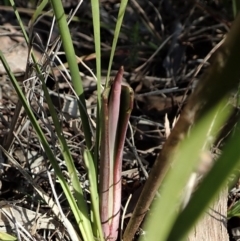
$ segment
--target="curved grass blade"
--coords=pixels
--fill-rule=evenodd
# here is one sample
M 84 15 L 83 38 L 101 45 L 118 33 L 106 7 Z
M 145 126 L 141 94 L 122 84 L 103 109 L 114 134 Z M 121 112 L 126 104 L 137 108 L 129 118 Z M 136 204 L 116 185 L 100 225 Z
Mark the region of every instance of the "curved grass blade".
M 31 109 L 27 102 L 23 93 L 18 83 L 10 69 L 1 51 L 0 52 L 0 58 L 9 76 L 16 91 L 31 122 L 46 153 L 52 165 L 59 180 L 59 182 L 69 202 L 69 204 L 79 226 L 83 236 L 87 240 L 94 240 L 92 235 L 90 223 L 88 215 L 83 215 L 80 211 L 74 198 L 66 181 L 65 180 L 61 170 L 59 167 L 54 155 L 46 139 L 44 134 L 41 129 Z M 64 158 L 70 157 L 68 155 L 68 151 L 61 146 L 63 151 Z M 82 208 L 83 212 L 87 213 L 87 208 L 85 211 L 83 206 Z M 72 174 L 70 171 L 70 176 L 72 179 Z M 62 144 L 61 139 L 60 140 L 60 144 Z
M 71 155 L 67 146 L 66 141 L 61 133 L 60 126 L 56 114 L 54 115 L 55 111 L 46 88 L 45 83 L 38 64 L 36 64 L 36 69 L 42 82 L 45 95 L 48 101 L 49 106 L 54 122 L 58 135 L 59 141 L 61 145 L 61 149 L 69 171 L 70 175 L 75 191 L 77 194 L 78 204 L 81 208 L 78 207 L 61 172 L 50 148 L 46 146 L 49 144 L 44 139 L 44 134 L 39 132 L 41 130 L 39 126 L 37 127 L 33 125 L 37 133 L 41 135 L 40 140 L 45 142 L 44 149 L 46 150 L 47 154 L 51 155 L 50 161 L 54 162 L 53 166 L 56 172 L 59 173 L 60 184 L 62 185 L 64 192 L 68 199 L 70 205 L 83 236 L 87 240 L 93 240 L 92 232 L 90 222 L 88 217 L 88 213 L 85 201 L 83 198 L 82 192 L 77 176 L 76 172 Z M 22 24 L 21 27 L 26 41 L 29 45 L 29 40 L 25 30 Z M 23 104 L 28 116 L 31 110 L 27 105 Z M 16 84 L 14 87 L 19 95 L 22 90 Z M 15 13 L 20 24 L 21 24 L 21 20 L 19 15 L 15 9 Z M 24 104 L 24 95 L 21 94 L 19 97 Z M 8 67 L 8 71 L 9 77 L 12 73 Z M 11 78 L 13 82 L 16 81 L 12 74 Z M 34 55 L 32 54 L 33 61 L 36 62 Z M 31 122 L 32 124 L 35 120 L 30 117 Z M 11 1 L 12 7 L 15 4 Z M 85 114 L 87 113 L 83 108 Z M 3 54 L 1 57 L 4 58 Z M 7 63 L 5 62 L 5 63 L 7 67 Z M 79 81 L 79 86 L 81 83 Z M 18 91 L 16 88 L 19 88 Z M 47 150 L 45 148 L 49 149 Z
M 144 226 L 144 230 L 147 230 L 145 237 L 147 240 L 151 240 L 155 237 L 158 237 L 158 240 L 167 240 L 168 235 L 171 230 L 181 208 L 183 191 L 192 172 L 199 162 L 201 154 L 207 151 L 216 138 L 216 134 L 226 120 L 230 113 L 229 109 L 225 107 L 227 102 L 225 98 L 222 102 L 210 111 L 194 126 L 189 135 L 180 145 L 176 152 L 172 157 L 172 167 L 168 172 L 159 190 L 160 196 L 155 198 L 146 222 L 146 226 Z M 164 222 L 157 226 L 157 220 L 160 217 L 164 217 Z M 172 237 L 168 240 L 181 240 L 180 238 L 175 236 L 175 239 Z M 193 222 L 189 220 L 188 225 L 193 225 Z M 179 228 L 175 234 L 178 235 L 180 231 Z M 154 217 L 151 213 L 158 213 Z M 182 225 L 187 226 L 185 220 Z M 199 201 L 197 205 L 200 205 Z
M 226 144 L 222 152 L 222 154 L 218 159 L 213 167 L 201 183 L 189 203 L 176 220 L 167 240 L 175 240 L 174 238 L 178 237 L 179 240 L 183 240 L 192 226 L 199 218 L 207 208 L 217 195 L 221 189 L 227 182 L 229 177 L 234 171 L 234 169 L 239 167 L 240 163 L 240 151 L 239 147 L 240 137 L 240 121 L 238 121 L 237 125 L 233 134 L 229 141 Z
M 42 15 L 43 10 L 48 3 L 48 0 L 42 0 L 38 6 L 37 6 L 36 10 L 35 10 L 30 22 L 29 22 L 31 26 L 31 22 L 33 24 L 36 20 L 41 13 Z
M 200 80 L 195 90 L 188 100 L 187 104 L 183 110 L 179 119 L 163 147 L 155 162 L 148 179 L 145 184 L 137 204 L 124 233 L 124 241 L 131 241 L 140 225 L 152 202 L 160 185 L 161 185 L 164 178 L 171 166 L 170 157 L 169 153 L 175 152 L 181 141 L 188 133 L 189 129 L 193 123 L 195 123 L 196 119 L 203 116 L 225 96 L 231 91 L 235 90 L 238 86 L 240 73 L 239 62 L 240 44 L 239 46 L 240 38 L 239 30 L 240 22 L 240 16 L 238 16 L 222 46 L 218 49 L 213 58 L 212 64 Z

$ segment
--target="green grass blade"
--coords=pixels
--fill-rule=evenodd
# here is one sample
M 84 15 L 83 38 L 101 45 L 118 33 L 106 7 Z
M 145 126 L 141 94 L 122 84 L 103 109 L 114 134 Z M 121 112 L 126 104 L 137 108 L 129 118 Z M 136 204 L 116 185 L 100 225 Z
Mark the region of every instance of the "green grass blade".
M 90 188 L 91 200 L 92 210 L 93 208 L 94 223 L 93 225 L 95 229 L 94 228 L 94 233 L 96 237 L 100 236 L 99 237 L 101 241 L 104 241 L 103 233 L 102 230 L 100 217 L 99 212 L 100 212 L 99 207 L 99 203 L 98 186 L 98 182 L 95 167 L 94 168 L 92 157 L 88 149 L 84 151 L 84 156 L 85 164 L 87 169 L 89 181 L 91 183 Z
M 198 219 L 202 215 L 204 210 L 206 210 L 209 205 L 214 199 L 221 189 L 221 188 L 225 186 L 229 177 L 233 172 L 235 168 L 239 167 L 240 163 L 240 151 L 239 147 L 240 137 L 240 121 L 238 121 L 237 125 L 233 134 L 229 141 L 226 144 L 223 150 L 222 154 L 216 162 L 214 166 L 207 175 L 204 179 L 195 193 L 187 206 L 179 216 L 176 221 L 170 234 L 167 240 L 173 240 L 177 237 L 178 240 L 184 240 L 190 228 Z
M 228 211 L 227 215 L 228 219 L 232 218 L 233 217 L 240 217 L 240 200 L 238 200 Z
M 126 5 L 127 7 L 128 0 L 122 0 L 120 4 L 120 6 L 117 20 L 116 27 L 115 29 L 113 42 L 111 47 L 111 51 L 109 63 L 107 74 L 106 83 L 105 87 L 109 85 L 111 69 L 114 55 L 116 48 L 117 42 L 119 35 L 122 24 L 123 19 L 126 9 Z
M 42 2 L 38 5 L 40 6 L 37 6 L 36 10 L 35 10 L 30 22 L 30 25 L 34 23 L 38 17 L 42 14 L 43 10 L 48 3 L 48 0 L 42 0 Z
M 86 105 L 83 88 L 81 79 L 78 67 L 75 56 L 75 53 L 70 33 L 62 4 L 63 3 L 59 0 L 51 0 L 51 2 L 56 20 L 57 21 L 61 37 L 62 43 L 66 56 L 69 67 L 70 72 L 74 89 L 76 93 L 79 98 L 80 103 L 78 103 L 82 121 L 83 125 L 83 129 L 85 137 L 86 144 L 89 150 L 91 149 L 92 145 L 92 139 L 91 141 L 92 136 L 88 117 L 86 109 Z
M 101 103 L 101 63 L 101 39 L 100 24 L 99 1 L 97 0 L 91 0 L 92 12 L 93 22 L 94 38 L 96 57 L 97 76 L 98 83 L 97 81 L 98 94 L 99 106 Z
M 11 5 L 14 10 L 15 15 L 22 31 L 23 33 L 24 38 L 27 44 L 29 44 L 29 39 L 27 34 L 25 30 L 25 28 L 21 20 L 21 18 L 16 8 L 15 2 L 13 0 L 9 0 Z
M 52 164 L 56 173 L 59 173 L 58 176 L 60 180 L 60 184 L 62 185 L 64 192 L 67 197 L 77 222 L 79 225 L 82 232 L 83 237 L 86 236 L 87 240 L 92 240 L 93 238 L 88 236 L 91 232 L 90 223 L 88 217 L 86 204 L 83 198 L 82 190 L 81 189 L 71 155 L 70 154 L 65 139 L 64 139 L 60 129 L 60 125 L 56 114 L 43 79 L 40 69 L 35 59 L 33 53 L 32 55 L 33 60 L 36 65 L 36 69 L 42 82 L 45 95 L 48 101 L 49 106 L 54 122 L 58 135 L 61 146 L 62 153 L 66 161 L 67 166 L 69 171 L 72 182 L 75 189 L 76 193 L 78 193 L 77 200 L 78 198 L 78 203 L 81 207 L 82 214 L 80 213 L 80 209 L 78 208 L 74 199 L 65 180 L 50 148 L 46 140 L 31 111 L 19 86 L 9 68 L 2 54 L 1 57 L 2 60 L 9 76 L 10 76 L 19 97 L 22 101 L 24 108 L 28 115 L 30 120 L 39 136 L 41 142 L 43 142 L 44 149 L 49 157 L 50 161 L 53 162 Z M 20 25 L 24 35 L 26 41 L 29 45 L 29 40 L 25 30 L 22 24 L 21 19 L 17 11 L 15 9 L 15 13 Z M 44 4 L 40 5 L 40 9 L 44 7 Z M 36 15 L 36 18 L 40 13 L 39 11 Z M 14 6 L 13 2 L 10 3 Z
M 74 188 L 76 197 L 78 200 L 78 204 L 81 208 L 77 207 L 76 203 L 70 191 L 63 188 L 64 192 L 68 199 L 70 205 L 83 236 L 87 240 L 93 240 L 92 232 L 89 218 L 88 217 L 87 209 L 85 201 L 83 197 L 82 191 L 79 183 L 73 161 L 65 140 L 61 132 L 59 123 L 56 114 L 54 115 L 55 111 L 49 96 L 39 67 L 37 63 L 33 54 L 32 55 L 33 60 L 36 65 L 36 69 L 43 84 L 44 93 L 50 108 L 52 116 L 58 135 L 59 140 L 61 147 L 62 153 L 66 162 L 70 175 L 71 180 Z M 15 10 L 15 13 L 22 29 L 26 41 L 29 45 L 29 40 L 25 30 L 22 24 L 19 14 Z M 62 175 L 62 184 L 67 185 Z M 82 111 L 86 114 L 86 108 L 82 108 Z M 55 166 L 53 165 L 54 169 L 58 167 L 58 165 L 56 162 Z M 79 81 L 78 87 L 81 86 L 81 81 Z M 37 12 L 36 17 L 41 13 Z M 80 79 L 79 71 L 78 73 L 77 71 L 79 79 Z M 44 6 L 40 5 L 40 9 Z M 85 100 L 83 96 L 84 102 L 85 105 Z M 87 124 L 89 124 L 88 121 L 87 119 Z M 88 141 L 87 144 L 90 145 Z M 89 139 L 91 140 L 91 136 Z M 82 107 L 82 105 L 79 106 Z M 23 107 L 26 108 L 26 106 Z M 55 159 L 52 160 L 55 161 Z M 71 36 L 70 39 L 71 41 Z M 80 100 L 81 102 L 81 97 Z M 80 112 L 81 114 L 81 109 Z
M 97 102 L 97 113 L 96 130 L 95 149 L 94 151 L 95 155 L 94 160 L 96 172 L 97 175 L 97 167 L 99 148 L 100 143 L 101 123 L 101 117 L 100 119 L 101 113 L 101 63 L 101 39 L 100 24 L 99 1 L 97 0 L 91 0 L 92 12 L 93 23 L 94 35 L 94 39 L 96 56 L 96 60 L 97 78 L 97 97 L 98 95 Z
M 31 122 L 47 155 L 52 165 L 59 180 L 59 182 L 67 198 L 68 198 L 69 204 L 79 226 L 83 236 L 86 240 L 94 240 L 93 235 L 92 237 L 91 229 L 89 224 L 89 220 L 87 216 L 88 215 L 82 215 L 70 190 L 68 185 L 65 180 L 63 175 L 60 169 L 53 153 L 46 139 L 44 134 L 41 129 L 30 107 L 27 102 L 23 93 L 18 83 L 10 69 L 1 51 L 0 53 L 0 58 L 3 64 L 6 71 L 9 76 L 16 91 Z M 63 151 L 63 155 L 67 160 L 69 153 L 67 152 L 68 148 L 67 150 Z M 62 150 L 67 147 L 65 146 L 61 143 L 61 142 L 59 143 L 64 146 L 62 146 Z M 73 173 L 70 173 L 70 177 L 72 177 Z
M 86 200 L 84 198 L 83 192 L 79 181 L 74 163 L 65 138 L 61 128 L 61 125 L 59 121 L 58 116 L 56 112 L 52 102 L 45 83 L 41 78 L 44 93 L 52 118 L 60 146 L 61 152 L 64 158 L 68 171 L 73 188 L 74 192 L 74 195 L 77 201 L 77 204 L 78 208 L 74 211 L 80 216 L 82 221 L 82 225 L 80 226 L 81 232 L 86 234 L 86 240 L 93 240 L 94 238 L 92 235 L 92 230 L 90 220 L 88 213 L 88 209 L 86 204 Z M 70 203 L 71 202 L 72 202 L 71 198 L 67 197 Z M 83 228 L 85 230 L 82 230 L 82 226 Z
M 228 108 L 224 108 L 226 104 L 226 99 L 221 104 L 212 109 L 208 114 L 201 119 L 191 131 L 190 136 L 180 144 L 178 150 L 172 159 L 172 167 L 168 172 L 159 191 L 160 193 L 160 197 L 156 199 L 150 212 L 151 212 L 148 216 L 146 226 L 143 228 L 147 230 L 145 237 L 148 240 L 154 240 L 157 236 L 159 240 L 166 240 L 169 233 L 176 219 L 178 210 L 182 202 L 182 192 L 191 174 L 198 162 L 201 153 L 207 150 L 205 146 L 209 147 L 209 144 L 212 144 L 214 140 L 213 135 L 222 125 L 230 113 Z M 155 225 L 158 223 L 159 217 L 164 217 L 164 221 L 159 225 Z M 181 240 L 175 237 L 175 238 L 168 240 Z M 157 213 L 159 215 L 152 216 L 151 214 Z M 189 220 L 188 225 L 193 225 Z M 183 226 L 187 226 L 185 220 Z M 177 231 L 180 232 L 179 228 Z
M 13 241 L 17 240 L 17 238 L 9 234 L 4 232 L 0 232 L 0 240 L 3 241 Z

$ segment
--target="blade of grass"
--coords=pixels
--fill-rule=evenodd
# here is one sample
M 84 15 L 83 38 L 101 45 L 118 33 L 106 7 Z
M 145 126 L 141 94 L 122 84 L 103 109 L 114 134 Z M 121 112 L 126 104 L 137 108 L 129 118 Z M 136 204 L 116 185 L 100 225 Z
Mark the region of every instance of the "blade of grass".
M 86 144 L 89 150 L 91 150 L 92 146 L 92 136 L 86 109 L 86 105 L 83 88 L 81 78 L 79 72 L 78 66 L 75 57 L 75 53 L 70 33 L 62 4 L 63 3 L 59 0 L 51 0 L 52 7 L 57 21 L 61 37 L 62 43 L 66 56 L 69 67 L 70 73 L 72 78 L 72 82 L 76 93 L 79 97 L 80 103 L 78 101 L 79 110 L 81 115 L 81 119 L 83 124 L 83 128 Z
M 69 149 L 66 140 L 62 131 L 60 122 L 59 121 L 58 116 L 55 110 L 51 99 L 44 81 L 42 79 L 42 86 L 46 100 L 47 101 L 50 112 L 54 125 L 60 145 L 61 152 L 64 158 L 68 171 L 72 186 L 73 186 L 74 193 L 75 199 L 76 197 L 78 209 L 76 210 L 80 216 L 82 220 L 84 228 L 85 233 L 89 236 L 87 240 L 93 240 L 94 238 L 92 235 L 92 230 L 89 217 L 88 210 L 82 189 L 79 181 L 74 163 Z M 67 197 L 69 201 L 69 203 L 73 201 Z
M 10 129 L 5 142 L 4 143 L 4 148 L 6 148 L 8 150 L 12 142 L 14 137 L 13 132 L 17 125 L 17 122 L 20 114 L 22 110 L 22 104 L 19 100 L 14 111 L 14 116 L 11 122 Z M 29 47 L 29 50 L 28 55 L 30 55 L 30 52 L 33 60 L 36 64 L 36 60 L 32 51 L 31 50 L 27 33 L 26 32 L 24 26 L 22 22 L 19 14 L 16 8 L 15 4 L 13 0 L 10 0 L 10 3 L 14 12 L 23 34 L 25 40 Z M 29 72 L 28 63 L 26 63 L 25 79 L 29 78 L 28 74 Z M 29 56 L 28 57 L 29 59 Z
M 65 180 L 63 175 L 60 169 L 53 153 L 35 117 L 23 94 L 19 85 L 13 74 L 10 69 L 1 51 L 0 52 L 0 58 L 8 75 L 11 80 L 14 87 L 19 97 L 28 116 L 36 132 L 51 163 L 59 180 L 59 182 L 65 194 L 68 199 L 70 207 L 73 212 L 80 229 L 85 240 L 94 240 L 91 230 L 88 216 L 81 213 L 71 192 L 68 185 Z M 68 151 L 64 150 L 64 146 L 62 146 L 63 154 L 66 159 L 69 158 Z M 82 209 L 86 214 L 87 210 Z M 74 173 L 70 173 L 71 178 Z
M 228 211 L 227 218 L 228 216 L 228 220 L 229 219 L 233 217 L 240 217 L 240 201 L 238 200 Z
M 156 160 L 148 179 L 140 196 L 138 202 L 124 233 L 124 241 L 131 241 L 149 208 L 156 193 L 172 163 L 169 162 L 170 153 L 175 152 L 180 142 L 186 135 L 198 116 L 202 116 L 225 96 L 228 92 L 237 88 L 240 74 L 239 62 L 240 44 L 239 46 L 240 38 L 239 30 L 240 22 L 240 16 L 238 16 L 222 46 L 216 52 L 210 68 L 200 80 L 193 94 L 189 97 L 188 102 L 181 114 L 180 118 L 169 136 Z
M 47 195 L 42 189 L 40 186 L 35 183 L 35 182 L 25 169 L 23 169 L 21 165 L 11 156 L 10 156 L 8 152 L 0 146 L 0 148 L 6 156 L 7 157 L 9 162 L 15 167 L 16 167 L 26 180 L 32 185 L 35 190 L 39 195 L 46 203 L 51 209 L 52 213 L 54 213 L 56 217 L 57 217 L 62 221 L 63 221 L 61 217 L 60 210 L 59 210 L 57 205 L 52 198 Z M 78 235 L 70 221 L 67 219 L 66 218 L 65 222 L 69 228 L 71 225 L 72 232 L 76 233 L 74 235 L 74 236 L 78 236 Z M 79 237 L 77 240 L 81 241 L 81 239 Z
M 17 238 L 9 234 L 4 232 L 0 232 L 0 240 L 5 241 L 13 241 L 17 240 Z
M 176 220 L 169 235 L 167 240 L 184 240 L 187 234 L 190 229 L 204 212 L 210 204 L 214 199 L 221 189 L 226 184 L 229 177 L 231 173 L 233 173 L 234 169 L 239 167 L 240 163 L 240 151 L 239 147 L 240 137 L 240 121 L 238 121 L 237 125 L 234 132 L 232 136 L 223 149 L 222 154 L 218 159 L 213 167 L 204 179 L 193 196 L 189 203 Z
M 28 36 L 25 30 L 25 28 L 21 20 L 21 18 L 18 12 L 14 1 L 13 0 L 9 0 L 11 5 L 13 9 L 18 22 L 23 33 L 23 36 L 27 44 L 28 43 L 29 45 L 29 41 Z
M 33 25 L 33 24 L 36 20 L 38 17 L 39 16 L 42 14 L 43 10 L 48 3 L 48 0 L 42 0 L 38 6 L 37 6 L 36 10 L 35 10 L 33 15 L 29 23 L 29 25 Z
M 70 175 L 75 191 L 75 196 L 76 194 L 78 200 L 79 210 L 82 210 L 83 216 L 88 216 L 87 212 L 83 211 L 87 209 L 82 207 L 86 206 L 83 198 L 82 191 L 79 185 L 78 179 L 76 174 L 74 165 L 65 140 L 61 132 L 59 123 L 56 115 L 54 115 L 55 112 L 50 99 L 45 85 L 43 80 L 40 75 L 40 78 L 42 81 L 45 94 L 46 99 L 47 98 L 48 102 L 54 122 L 55 126 L 57 130 L 58 136 L 62 151 L 62 153 L 66 162 Z M 43 2 L 37 9 L 37 10 L 34 15 L 32 21 L 32 25 L 35 19 L 39 16 L 41 11 L 44 7 L 45 2 Z M 24 29 L 23 28 L 24 35 L 27 42 L 29 43 L 29 42 L 28 38 Z M 90 234 L 92 233 L 90 228 L 88 228 L 87 232 L 84 232 Z M 40 74 L 40 70 L 36 64 L 36 69 L 39 74 Z M 33 59 L 35 63 L 37 63 L 36 62 L 33 55 Z M 85 113 L 86 113 L 86 108 L 83 108 Z M 21 21 L 20 17 L 18 21 Z M 88 219 L 87 217 L 87 221 L 89 221 Z M 100 69 L 99 66 L 98 69 Z M 82 82 L 78 83 L 81 84 L 81 83 Z M 89 240 L 89 238 L 86 239 Z
M 98 95 L 97 102 L 97 112 L 96 133 L 95 146 L 94 155 L 95 153 L 94 159 L 96 174 L 97 176 L 97 170 L 98 170 L 97 166 L 100 141 L 101 123 L 101 117 L 100 119 L 101 113 L 101 40 L 100 23 L 99 2 L 98 0 L 91 0 L 92 12 L 93 23 L 94 35 L 94 40 L 96 56 L 97 77 L 97 97 Z
M 148 240 L 153 240 L 155 236 L 160 240 L 166 240 L 169 233 L 177 217 L 182 201 L 182 192 L 192 172 L 199 161 L 200 154 L 208 150 L 210 145 L 215 141 L 217 131 L 219 130 L 231 112 L 225 107 L 227 102 L 225 98 L 220 104 L 215 107 L 200 120 L 193 128 L 188 138 L 181 143 L 178 149 L 171 159 L 172 167 L 168 172 L 159 190 L 160 197 L 155 199 L 146 223 L 143 230 L 147 230 L 145 237 Z M 164 217 L 164 221 L 160 225 L 156 225 L 158 217 Z M 156 213 L 159 215 L 154 217 L 150 213 Z M 175 238 L 168 240 L 181 240 L 175 237 Z M 183 225 L 187 225 L 185 221 Z M 189 224 L 193 225 L 190 221 Z
M 94 218 L 93 226 L 94 232 L 96 237 L 100 237 L 100 241 L 104 241 L 103 233 L 102 230 L 100 217 L 99 212 L 100 214 L 99 206 L 99 202 L 98 187 L 98 183 L 95 166 L 92 164 L 94 163 L 92 159 L 92 157 L 88 149 L 84 151 L 84 156 L 85 164 L 87 169 L 89 181 L 91 183 L 90 187 L 91 201 L 92 202 L 91 204 L 93 208 L 93 212 Z
M 108 68 L 106 80 L 105 87 L 109 86 L 110 76 L 112 64 L 114 55 L 116 48 L 118 37 L 119 37 L 120 29 L 122 25 L 123 18 L 126 10 L 126 5 L 127 7 L 128 0 L 122 0 L 120 3 L 120 7 L 119 9 L 117 21 L 115 30 L 114 35 L 113 44 L 112 42 L 110 58 Z
M 87 240 L 93 240 L 93 235 L 91 238 L 92 232 L 91 227 L 88 216 L 88 212 L 81 188 L 78 179 L 71 155 L 67 146 L 66 141 L 63 136 L 60 129 L 60 125 L 56 114 L 50 98 L 42 75 L 38 65 L 36 63 L 36 69 L 42 82 L 44 91 L 50 110 L 57 132 L 59 141 L 61 146 L 62 153 L 67 165 L 67 166 L 70 176 L 75 192 L 76 197 L 78 201 L 78 209 L 76 206 L 76 202 L 73 203 L 73 199 L 70 197 L 68 197 L 68 193 L 65 193 L 71 206 L 73 207 L 72 210 L 74 214 L 78 224 L 80 224 L 80 229 L 83 235 L 87 235 Z M 29 44 L 29 40 L 26 33 L 24 28 L 22 30 L 24 33 L 25 39 Z M 32 57 L 35 64 L 36 62 L 34 55 L 32 53 Z M 79 223 L 78 219 L 79 220 L 83 220 L 83 225 Z M 83 111 L 86 115 L 86 108 L 83 108 Z M 20 17 L 19 16 L 19 21 L 21 21 Z M 80 86 L 81 82 L 79 82 Z M 38 14 L 40 14 L 39 11 Z

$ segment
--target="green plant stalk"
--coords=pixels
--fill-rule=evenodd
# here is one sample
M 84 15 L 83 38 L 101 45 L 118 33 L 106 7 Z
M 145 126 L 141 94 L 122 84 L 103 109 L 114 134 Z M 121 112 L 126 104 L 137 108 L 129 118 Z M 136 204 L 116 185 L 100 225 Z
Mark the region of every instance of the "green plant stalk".
M 0 240 L 5 241 L 13 241 L 17 240 L 17 238 L 9 234 L 4 232 L 0 232 Z
M 177 217 L 179 210 L 181 209 L 183 192 L 189 179 L 190 175 L 201 159 L 202 154 L 208 153 L 210 147 L 214 142 L 221 127 L 231 112 L 228 108 L 233 109 L 229 105 L 225 104 L 229 101 L 225 99 L 222 101 L 209 111 L 192 129 L 189 135 L 180 145 L 178 149 L 171 159 L 172 167 L 168 172 L 159 190 L 160 197 L 155 199 L 151 207 L 150 215 L 147 217 L 146 224 L 143 229 L 148 231 L 147 232 L 144 238 L 148 240 L 153 240 L 155 236 L 160 240 L 166 240 Z M 160 225 L 156 225 L 157 221 L 160 217 L 164 217 L 164 221 Z M 158 213 L 158 216 L 153 217 L 151 213 Z M 168 239 L 171 240 L 180 240 L 178 239 Z
M 77 197 L 78 201 L 79 206 L 80 205 L 81 209 L 77 208 L 75 200 L 69 195 L 68 196 L 69 192 L 64 191 L 67 197 L 77 222 L 78 223 L 82 233 L 83 237 L 86 235 L 86 239 L 89 240 L 93 240 L 93 237 L 88 236 L 90 232 L 91 234 L 91 227 L 88 219 L 84 219 L 88 216 L 86 204 L 83 198 L 82 191 L 76 174 L 71 156 L 67 147 L 65 139 L 63 137 L 59 128 L 56 128 L 61 126 L 58 124 L 57 126 L 56 121 L 58 121 L 54 108 L 52 104 L 45 85 L 44 86 L 44 81 L 40 71 L 39 67 L 36 62 L 36 60 L 33 54 L 31 54 L 34 62 L 36 65 L 36 69 L 43 84 L 45 95 L 48 100 L 49 106 L 52 111 L 49 112 L 53 114 L 52 116 L 55 123 L 56 129 L 58 129 L 58 135 L 61 146 L 62 152 L 71 175 L 70 176 L 72 180 L 75 190 L 78 195 Z M 20 17 L 16 11 L 15 12 L 15 13 L 22 29 L 26 42 L 29 43 L 29 40 L 24 28 L 21 24 L 21 20 Z M 35 17 L 39 16 L 40 12 L 38 11 L 35 15 Z M 42 2 L 38 9 L 44 7 Z M 64 178 L 62 178 L 62 182 L 65 182 Z M 52 159 L 53 162 L 56 159 Z M 81 211 L 83 213 L 80 213 L 80 209 Z M 64 188 L 63 186 L 63 190 L 65 190 Z M 80 220 L 82 221 L 77 221 Z M 83 231 L 86 230 L 88 231 Z
M 227 215 L 228 219 L 232 218 L 233 217 L 240 217 L 240 200 L 238 200 L 228 211 Z
M 96 129 L 96 134 L 94 155 L 94 160 L 96 172 L 96 176 L 97 175 L 98 165 L 98 158 L 100 141 L 101 125 L 101 117 L 100 119 L 101 113 L 101 40 L 100 23 L 99 2 L 98 0 L 91 0 L 92 12 L 93 23 L 94 35 L 94 40 L 96 56 L 97 77 L 97 97 L 98 95 L 97 102 L 97 108 Z
M 25 28 L 21 20 L 21 18 L 16 8 L 15 2 L 13 0 L 9 0 L 11 5 L 14 10 L 15 15 L 20 26 L 21 30 L 22 30 L 25 41 L 29 44 L 28 36 L 25 30 Z
M 0 52 L 0 58 L 9 77 L 10 78 L 15 89 L 32 124 L 37 134 L 39 139 L 42 144 L 47 156 L 49 159 L 55 171 L 57 177 L 61 186 L 62 187 L 65 194 L 68 199 L 71 209 L 73 212 L 77 222 L 82 232 L 83 237 L 87 240 L 95 240 L 89 236 L 89 230 L 85 231 L 87 228 L 83 226 L 87 224 L 86 223 L 82 218 L 80 212 L 78 208 L 75 200 L 70 190 L 68 185 L 65 180 L 60 168 L 59 167 L 54 155 L 36 119 L 24 96 L 18 83 L 10 69 L 1 51 Z
M 167 241 L 174 240 L 183 240 L 186 236 L 190 229 L 209 206 L 209 205 L 214 199 L 222 188 L 226 185 L 229 177 L 234 170 L 234 169 L 239 167 L 240 163 L 240 151 L 239 147 L 240 137 L 240 121 L 238 121 L 237 125 L 233 134 L 229 141 L 226 144 L 222 152 L 222 154 L 218 159 L 213 167 L 201 183 L 187 206 L 177 218 L 168 237 Z
M 86 144 L 89 150 L 91 150 L 92 146 L 92 139 L 91 141 L 92 136 L 90 127 L 89 120 L 86 109 L 86 105 L 83 88 L 81 78 L 79 72 L 78 66 L 75 57 L 75 53 L 70 33 L 62 4 L 63 3 L 59 0 L 51 0 L 51 2 L 56 19 L 59 29 L 61 37 L 63 47 L 65 51 L 66 56 L 69 67 L 70 73 L 72 78 L 72 82 L 77 95 L 78 95 L 80 103 L 78 102 L 79 109 L 83 126 L 83 128 Z
M 74 193 L 74 195 L 77 201 L 77 208 L 74 213 L 79 215 L 75 216 L 76 220 L 78 220 L 78 216 L 81 217 L 82 223 L 79 227 L 82 233 L 86 233 L 88 237 L 87 236 L 87 240 L 94 240 L 93 234 L 92 233 L 92 229 L 88 212 L 88 210 L 81 186 L 79 181 L 74 163 L 65 138 L 63 132 L 62 132 L 60 123 L 56 112 L 46 86 L 43 78 L 41 78 L 43 76 L 39 76 L 41 80 L 42 82 L 42 86 L 46 100 L 47 101 L 50 112 L 54 125 L 58 138 L 58 140 L 60 144 L 61 152 L 64 158 L 68 171 L 71 182 L 73 187 Z M 66 194 L 66 196 L 71 206 L 72 199 Z
M 109 86 L 110 76 L 112 64 L 114 55 L 116 48 L 117 42 L 119 35 L 122 24 L 122 23 L 126 9 L 128 1 L 129 0 L 123 0 L 121 1 L 120 2 L 120 6 L 118 14 L 117 22 L 116 27 L 114 33 L 114 37 L 113 42 L 111 48 L 111 52 L 109 62 L 108 68 L 106 81 L 105 86 Z
M 128 122 L 133 105 L 133 92 L 130 87 L 121 85 L 123 73 L 123 67 L 121 67 L 112 85 L 105 89 L 102 95 L 103 119 L 101 147 L 100 170 L 100 212 L 103 230 L 105 238 L 111 238 L 112 240 L 116 240 L 118 236 L 118 231 L 120 214 L 121 198 L 121 180 L 122 156 L 124 143 Z
M 240 44 L 239 46 L 240 38 L 240 16 L 238 16 L 222 46 L 217 51 L 213 57 L 212 65 L 199 81 L 199 83 L 184 109 L 179 119 L 162 149 L 161 152 L 157 158 L 148 179 L 140 196 L 136 206 L 125 231 L 124 236 L 124 241 L 132 241 L 133 238 L 145 215 L 148 211 L 154 197 L 171 165 L 169 153 L 173 153 L 176 152 L 180 142 L 184 139 L 190 128 L 197 118 L 202 116 L 225 96 L 229 92 L 237 88 L 240 74 L 239 62 Z
M 34 12 L 33 16 L 31 17 L 31 21 L 29 21 L 29 26 L 33 25 L 33 24 L 36 20 L 41 13 L 42 15 L 43 10 L 48 3 L 48 0 L 42 0 L 41 2 Z
M 100 217 L 99 212 L 100 214 L 99 206 L 99 202 L 98 187 L 97 182 L 98 184 L 96 170 L 94 165 L 93 164 L 92 156 L 89 150 L 85 150 L 84 153 L 84 159 L 87 170 L 89 181 L 91 184 L 89 188 L 90 190 L 91 200 L 91 204 L 93 211 L 93 229 L 95 228 L 94 232 L 95 236 L 95 237 L 99 237 L 101 241 L 104 241 Z

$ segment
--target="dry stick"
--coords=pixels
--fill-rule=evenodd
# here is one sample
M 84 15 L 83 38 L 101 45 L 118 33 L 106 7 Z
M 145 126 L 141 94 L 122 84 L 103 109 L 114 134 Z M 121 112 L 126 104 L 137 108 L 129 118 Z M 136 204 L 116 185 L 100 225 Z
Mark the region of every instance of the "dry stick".
M 13 118 L 11 122 L 9 130 L 5 137 L 3 144 L 3 146 L 6 150 L 10 150 L 9 149 L 12 143 L 14 138 L 14 134 L 13 133 L 16 127 L 18 119 L 20 115 L 22 108 L 22 104 L 20 100 L 18 100 L 14 113 Z
M 199 81 L 194 93 L 190 96 L 187 104 L 173 130 L 164 145 L 162 150 L 156 160 L 148 179 L 145 184 L 142 192 L 138 200 L 136 207 L 125 231 L 123 238 L 124 241 L 132 241 L 134 236 L 149 208 L 156 193 L 171 165 L 171 158 L 176 151 L 181 141 L 183 140 L 192 124 L 205 113 L 229 92 L 237 88 L 240 74 L 239 62 L 240 50 L 240 15 L 239 15 L 232 27 L 224 43 L 215 54 L 212 59 L 213 59 L 211 66 Z

